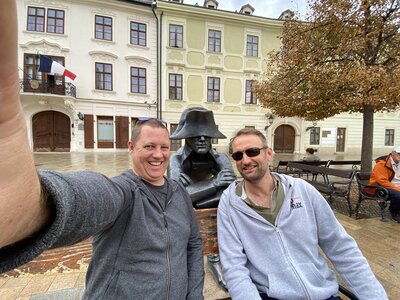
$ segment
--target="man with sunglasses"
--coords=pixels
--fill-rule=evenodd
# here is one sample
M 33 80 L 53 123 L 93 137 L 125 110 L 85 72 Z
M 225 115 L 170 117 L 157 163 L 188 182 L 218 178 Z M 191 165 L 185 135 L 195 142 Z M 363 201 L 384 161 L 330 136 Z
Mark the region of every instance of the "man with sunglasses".
M 170 143 L 168 129 L 157 119 L 139 121 L 133 129 L 128 148 L 133 164 L 131 169 L 116 177 L 110 179 L 98 173 L 89 172 L 60 173 L 53 171 L 37 171 L 29 148 L 26 125 L 19 99 L 19 86 L 17 62 L 17 29 L 16 4 L 14 0 L 2 0 L 0 4 L 0 27 L 4 29 L 0 37 L 0 121 L 0 168 L 0 273 L 8 271 L 33 259 L 46 249 L 69 245 L 93 236 L 93 252 L 87 273 L 85 299 L 203 299 L 204 266 L 201 240 L 190 197 L 182 186 L 164 176 L 170 158 Z
M 238 131 L 231 141 L 232 157 L 243 180 L 232 183 L 222 195 L 218 209 L 218 242 L 224 277 L 232 299 L 341 299 L 338 295 L 338 284 L 335 274 L 329 267 L 326 261 L 319 251 L 319 247 L 330 260 L 356 296 L 360 299 L 388 299 L 384 289 L 375 277 L 353 238 L 348 235 L 335 217 L 331 209 L 319 192 L 305 181 L 301 179 L 270 172 L 269 167 L 273 154 L 272 149 L 268 147 L 265 136 L 258 130 L 251 128 L 246 128 Z

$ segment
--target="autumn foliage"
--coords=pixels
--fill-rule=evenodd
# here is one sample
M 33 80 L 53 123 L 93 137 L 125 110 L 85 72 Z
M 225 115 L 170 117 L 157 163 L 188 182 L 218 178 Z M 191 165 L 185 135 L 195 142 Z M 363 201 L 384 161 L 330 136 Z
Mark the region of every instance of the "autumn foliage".
M 373 112 L 394 110 L 400 107 L 400 0 L 310 0 L 309 9 L 305 22 L 294 19 L 284 22 L 281 39 L 282 45 L 281 50 L 268 54 L 268 67 L 263 79 L 258 82 L 255 89 L 261 105 L 270 109 L 273 113 L 282 117 L 301 117 L 310 121 L 320 120 L 344 112 L 364 112 L 364 118 L 373 118 Z M 372 148 L 372 140 L 362 147 Z M 370 121 L 366 126 L 374 126 Z

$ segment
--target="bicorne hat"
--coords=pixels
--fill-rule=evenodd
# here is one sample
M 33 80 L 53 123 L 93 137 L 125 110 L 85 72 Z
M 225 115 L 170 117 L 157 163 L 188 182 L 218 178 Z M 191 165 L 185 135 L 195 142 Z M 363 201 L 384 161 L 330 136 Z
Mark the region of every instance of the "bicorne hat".
M 213 112 L 201 107 L 193 107 L 185 110 L 182 114 L 178 125 L 175 131 L 170 137 L 170 139 L 175 140 L 184 139 L 194 137 L 204 136 L 206 137 L 223 139 L 227 137 L 221 133 L 218 129 L 215 123 Z

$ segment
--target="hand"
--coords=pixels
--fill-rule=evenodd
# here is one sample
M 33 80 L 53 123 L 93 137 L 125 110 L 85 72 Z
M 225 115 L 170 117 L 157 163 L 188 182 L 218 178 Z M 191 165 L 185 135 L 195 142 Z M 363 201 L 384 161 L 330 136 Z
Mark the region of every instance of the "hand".
M 0 27 L 3 31 L 0 35 L 0 148 L 0 232 L 0 248 L 23 239 L 41 229 L 48 215 L 42 213 L 42 206 L 40 200 L 40 187 L 27 137 L 26 125 L 19 97 L 19 81 L 17 57 L 17 17 L 15 0 L 0 0 Z
M 216 188 L 222 187 L 226 187 L 237 178 L 233 170 L 227 169 L 222 169 L 214 178 L 213 180 L 214 186 L 218 187 Z

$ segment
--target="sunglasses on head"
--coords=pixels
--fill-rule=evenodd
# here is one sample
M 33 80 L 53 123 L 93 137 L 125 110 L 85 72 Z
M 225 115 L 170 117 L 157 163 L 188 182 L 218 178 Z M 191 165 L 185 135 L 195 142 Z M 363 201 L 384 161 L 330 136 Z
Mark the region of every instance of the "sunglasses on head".
M 150 120 L 154 120 L 158 122 L 164 126 L 167 127 L 167 122 L 161 119 L 154 118 L 150 117 L 139 117 L 138 119 L 137 117 L 137 120 L 136 124 L 140 123 L 138 122 L 142 123 L 146 122 Z
M 231 155 L 232 157 L 235 161 L 239 161 L 243 159 L 243 155 L 244 153 L 249 157 L 254 157 L 259 155 L 261 150 L 269 148 L 267 147 L 269 146 L 265 146 L 261 148 L 254 147 L 250 148 L 249 148 L 242 152 L 239 151 L 234 153 Z

